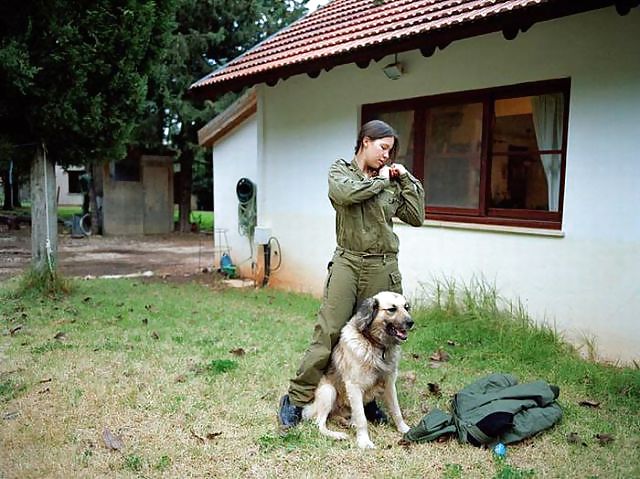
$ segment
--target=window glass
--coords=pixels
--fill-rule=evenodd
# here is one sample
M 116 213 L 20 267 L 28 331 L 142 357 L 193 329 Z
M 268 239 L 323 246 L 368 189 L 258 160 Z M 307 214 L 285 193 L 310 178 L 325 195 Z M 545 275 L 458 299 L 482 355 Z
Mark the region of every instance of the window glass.
M 413 141 L 414 135 L 414 111 L 398 111 L 396 112 L 390 112 L 380 113 L 377 118 L 387 123 L 395 129 L 399 137 L 399 148 L 397 153 L 396 162 L 403 164 L 409 171 L 413 171 L 414 161 Z
M 82 170 L 71 170 L 67 171 L 68 181 L 68 192 L 72 194 L 78 194 L 83 192 L 80 177 L 86 173 Z
M 497 208 L 537 210 L 557 212 L 560 192 L 561 154 L 563 131 L 563 94 L 552 94 L 496 100 L 494 104 L 494 128 L 492 134 L 491 190 L 490 207 Z
M 482 123 L 483 107 L 480 102 L 460 105 L 441 106 L 428 109 L 427 116 L 425 142 L 425 176 L 424 180 L 428 206 L 468 208 L 479 208 L 480 167 L 482 138 Z
M 138 156 L 128 156 L 127 157 L 117 162 L 112 162 L 112 176 L 115 181 L 125 181 L 140 182 L 140 161 Z

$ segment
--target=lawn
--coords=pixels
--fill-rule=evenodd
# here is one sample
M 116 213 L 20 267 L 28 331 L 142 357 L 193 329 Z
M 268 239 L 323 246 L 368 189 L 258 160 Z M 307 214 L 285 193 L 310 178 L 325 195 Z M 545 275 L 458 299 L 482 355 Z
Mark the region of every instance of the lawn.
M 0 283 L 0 451 L 0 478 L 81 477 L 341 477 L 514 478 L 537 477 L 621 478 L 640 477 L 640 371 L 635 367 L 616 367 L 584 361 L 550 329 L 532 327 L 520 307 L 503 307 L 491 288 L 465 289 L 455 297 L 448 288 L 432 290 L 428 298 L 416 298 L 414 312 L 417 326 L 405 346 L 398 387 L 401 406 L 408 424 L 416 424 L 429 408 L 447 409 L 451 396 L 471 381 L 491 372 L 510 372 L 523 382 L 544 379 L 561 387 L 562 423 L 524 443 L 508 446 L 505 461 L 496 460 L 490 451 L 455 442 L 402 445 L 400 435 L 390 426 L 371 426 L 371 436 L 378 449 L 364 452 L 356 448 L 353 439 L 337 443 L 320 435 L 313 424 L 305 424 L 282 436 L 276 422 L 277 404 L 306 347 L 319 304 L 314 297 L 265 289 L 224 288 L 218 281 L 172 283 L 159 281 L 97 280 L 74 282 L 72 294 L 55 300 L 31 296 L 15 297 L 15 283 Z M 434 361 L 429 358 L 438 350 L 446 352 L 447 361 Z M 599 442 L 596 435 L 614 440 Z

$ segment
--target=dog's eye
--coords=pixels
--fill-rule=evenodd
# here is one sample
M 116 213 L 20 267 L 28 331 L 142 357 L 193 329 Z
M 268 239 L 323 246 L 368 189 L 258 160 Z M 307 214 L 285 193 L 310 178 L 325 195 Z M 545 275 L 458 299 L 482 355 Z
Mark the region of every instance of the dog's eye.
M 410 311 L 411 308 L 409 304 L 405 304 L 405 307 L 404 307 L 406 311 Z
M 385 310 L 389 312 L 390 313 L 395 313 L 397 311 L 397 307 L 393 306 Z

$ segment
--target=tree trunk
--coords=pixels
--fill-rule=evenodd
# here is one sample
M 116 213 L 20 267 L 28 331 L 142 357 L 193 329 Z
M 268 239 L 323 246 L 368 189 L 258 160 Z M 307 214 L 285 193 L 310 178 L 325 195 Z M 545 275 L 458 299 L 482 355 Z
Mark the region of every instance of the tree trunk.
M 180 159 L 180 187 L 179 210 L 179 232 L 187 232 L 191 231 L 190 221 L 191 205 L 192 175 L 194 153 L 187 147 L 183 152 Z
M 31 221 L 32 229 L 31 233 L 32 245 L 32 267 L 37 273 L 54 272 L 56 267 L 58 238 L 57 231 L 57 207 L 55 199 L 56 183 L 53 162 L 45 156 L 43 148 L 38 146 L 31 165 Z
M 101 234 L 101 212 L 99 211 L 96 186 L 96 171 L 100 166 L 90 164 L 85 167 L 86 171 L 90 174 L 89 189 L 89 194 L 90 204 L 89 209 L 91 213 L 91 231 L 92 235 Z
M 20 208 L 22 207 L 19 194 L 20 186 L 16 176 L 14 176 L 13 181 L 13 196 L 12 194 L 13 206 L 15 208 Z
M 12 191 L 9 176 L 9 168 L 0 170 L 0 173 L 2 180 L 4 196 L 4 200 L 2 208 L 4 210 L 12 210 L 13 208 L 12 195 Z

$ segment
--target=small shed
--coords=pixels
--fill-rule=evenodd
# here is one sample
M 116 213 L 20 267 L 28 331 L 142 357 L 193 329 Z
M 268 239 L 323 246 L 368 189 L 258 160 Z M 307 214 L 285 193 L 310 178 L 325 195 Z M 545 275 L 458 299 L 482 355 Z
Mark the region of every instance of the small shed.
M 173 156 L 169 154 L 149 154 L 132 150 L 125 160 L 105 164 L 101 170 L 102 178 L 95 178 L 98 205 L 102 204 L 103 234 L 108 235 L 125 235 L 166 234 L 173 230 L 174 201 L 173 196 Z

